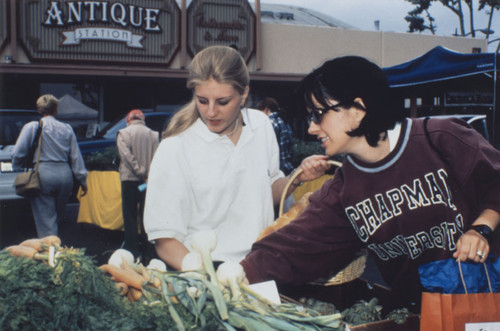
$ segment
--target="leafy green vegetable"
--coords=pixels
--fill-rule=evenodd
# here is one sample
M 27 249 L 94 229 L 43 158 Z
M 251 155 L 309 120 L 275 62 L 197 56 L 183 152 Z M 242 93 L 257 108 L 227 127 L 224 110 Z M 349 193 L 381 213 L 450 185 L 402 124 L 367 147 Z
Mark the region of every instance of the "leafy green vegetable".
M 390 319 L 395 321 L 394 322 L 398 324 L 401 324 L 405 323 L 406 319 L 411 316 L 412 316 L 416 315 L 410 312 L 409 312 L 407 308 L 403 308 L 399 309 L 396 309 L 387 314 L 386 319 Z
M 99 270 L 92 259 L 84 255 L 84 250 L 64 249 L 59 255 L 54 268 L 45 263 L 26 258 L 13 257 L 4 250 L 0 252 L 0 330 L 134 330 L 168 330 L 175 329 L 175 323 L 168 312 L 167 304 L 161 302 L 146 305 L 142 302 L 131 302 L 120 296 L 113 281 Z M 186 326 L 195 321 L 190 314 L 180 305 L 175 306 Z M 205 314 L 212 315 L 211 308 L 207 307 Z
M 69 248 L 57 248 L 55 262 L 50 266 L 47 260 L 50 254 L 40 254 L 46 257 L 46 262 L 23 257 L 13 257 L 6 250 L 0 251 L 0 330 L 122 330 L 126 331 L 145 330 L 210 330 L 217 331 L 242 329 L 251 331 L 272 330 L 343 330 L 340 314 L 322 315 L 316 311 L 292 304 L 272 305 L 255 297 L 243 287 L 242 301 L 226 301 L 224 290 L 209 281 L 206 274 L 200 273 L 160 272 L 154 270 L 153 275 L 161 280 L 161 290 L 149 284 L 142 287 L 143 296 L 137 301 L 132 302 L 120 295 L 116 285 L 111 278 L 96 266 L 94 260 L 84 254 L 84 250 Z M 189 292 L 190 288 L 200 292 L 195 296 Z
M 382 306 L 378 305 L 378 298 L 373 298 L 368 302 L 361 300 L 354 304 L 351 308 L 345 309 L 342 313 L 342 317 L 345 322 L 352 325 L 356 325 L 373 322 L 377 321 L 382 320 L 381 314 Z

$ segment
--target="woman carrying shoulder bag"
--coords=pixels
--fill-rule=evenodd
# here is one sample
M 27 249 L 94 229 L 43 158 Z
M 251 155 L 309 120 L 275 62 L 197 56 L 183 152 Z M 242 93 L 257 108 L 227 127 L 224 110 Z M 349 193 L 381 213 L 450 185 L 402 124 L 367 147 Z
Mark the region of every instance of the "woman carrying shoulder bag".
M 63 123 L 55 119 L 59 100 L 52 95 L 47 94 L 39 97 L 36 104 L 37 110 L 42 116 L 43 127 L 41 133 L 43 137 L 40 148 L 39 163 L 38 168 L 39 172 L 41 189 L 39 194 L 29 198 L 35 222 L 38 238 L 50 235 L 58 235 L 58 223 L 62 216 L 64 209 L 73 189 L 73 175 L 82 187 L 84 195 L 87 191 L 86 179 L 87 175 L 82 156 L 78 147 L 76 137 L 72 128 L 69 124 Z M 25 167 L 25 160 L 30 154 L 30 150 L 39 125 L 38 121 L 32 121 L 24 126 L 11 153 L 14 171 L 17 171 Z M 33 159 L 28 161 L 34 164 L 38 157 L 38 153 L 32 153 Z

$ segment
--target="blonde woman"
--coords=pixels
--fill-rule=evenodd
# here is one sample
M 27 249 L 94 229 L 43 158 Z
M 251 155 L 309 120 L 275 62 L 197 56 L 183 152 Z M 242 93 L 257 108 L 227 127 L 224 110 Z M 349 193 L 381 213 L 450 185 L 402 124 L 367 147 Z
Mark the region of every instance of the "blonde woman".
M 212 46 L 201 51 L 193 58 L 187 83 L 187 87 L 193 91 L 193 99 L 174 116 L 163 135 L 163 139 L 153 159 L 150 171 L 145 207 L 144 224 L 149 240 L 154 241 L 158 256 L 173 268 L 180 269 L 184 258 L 191 248 L 190 242 L 193 234 L 199 231 L 211 229 L 217 232 L 217 245 L 211 256 L 218 261 L 241 261 L 261 231 L 274 220 L 274 205 L 280 200 L 281 194 L 288 180 L 279 169 L 279 149 L 272 126 L 267 116 L 258 110 L 246 108 L 249 92 L 249 74 L 244 61 L 238 52 L 231 47 L 221 46 Z M 305 159 L 301 166 L 304 170 L 297 182 L 315 179 L 324 173 L 329 166 L 325 157 L 316 156 Z

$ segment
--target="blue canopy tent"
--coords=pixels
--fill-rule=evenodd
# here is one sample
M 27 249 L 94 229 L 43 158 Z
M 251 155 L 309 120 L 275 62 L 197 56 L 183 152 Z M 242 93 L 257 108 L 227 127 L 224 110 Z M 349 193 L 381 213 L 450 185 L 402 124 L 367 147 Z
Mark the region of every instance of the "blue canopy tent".
M 467 54 L 455 52 L 440 46 L 439 46 L 414 59 L 404 63 L 390 67 L 383 68 L 388 80 L 390 86 L 394 88 L 412 86 L 481 74 L 485 74 L 493 78 L 493 102 L 492 123 L 496 123 L 495 119 L 497 95 L 496 91 L 497 77 L 496 71 L 498 59 L 495 59 L 495 54 L 498 58 L 498 53 L 477 53 Z M 493 126 L 492 134 L 493 138 L 495 129 Z
M 439 45 L 426 53 L 410 61 L 397 65 L 383 69 L 387 77 L 391 87 L 400 87 L 423 84 L 433 82 L 457 78 L 484 73 L 493 73 L 495 69 L 494 53 L 489 53 L 465 54 L 452 51 L 440 46 Z

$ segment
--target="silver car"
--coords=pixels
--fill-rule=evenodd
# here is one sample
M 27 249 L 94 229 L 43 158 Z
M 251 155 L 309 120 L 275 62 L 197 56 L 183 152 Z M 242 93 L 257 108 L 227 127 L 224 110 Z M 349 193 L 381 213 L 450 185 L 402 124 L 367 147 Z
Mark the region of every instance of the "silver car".
M 488 129 L 487 120 L 487 116 L 483 114 L 457 114 L 453 115 L 444 115 L 430 116 L 430 118 L 457 118 L 461 119 L 465 121 L 472 127 L 477 131 L 488 141 L 490 141 L 490 135 Z
M 13 185 L 14 180 L 18 173 L 13 172 L 10 153 L 13 148 L 21 130 L 26 123 L 39 120 L 40 116 L 36 111 L 32 110 L 6 109 L 0 109 L 0 201 L 18 199 L 22 199 L 22 197 L 16 194 Z

